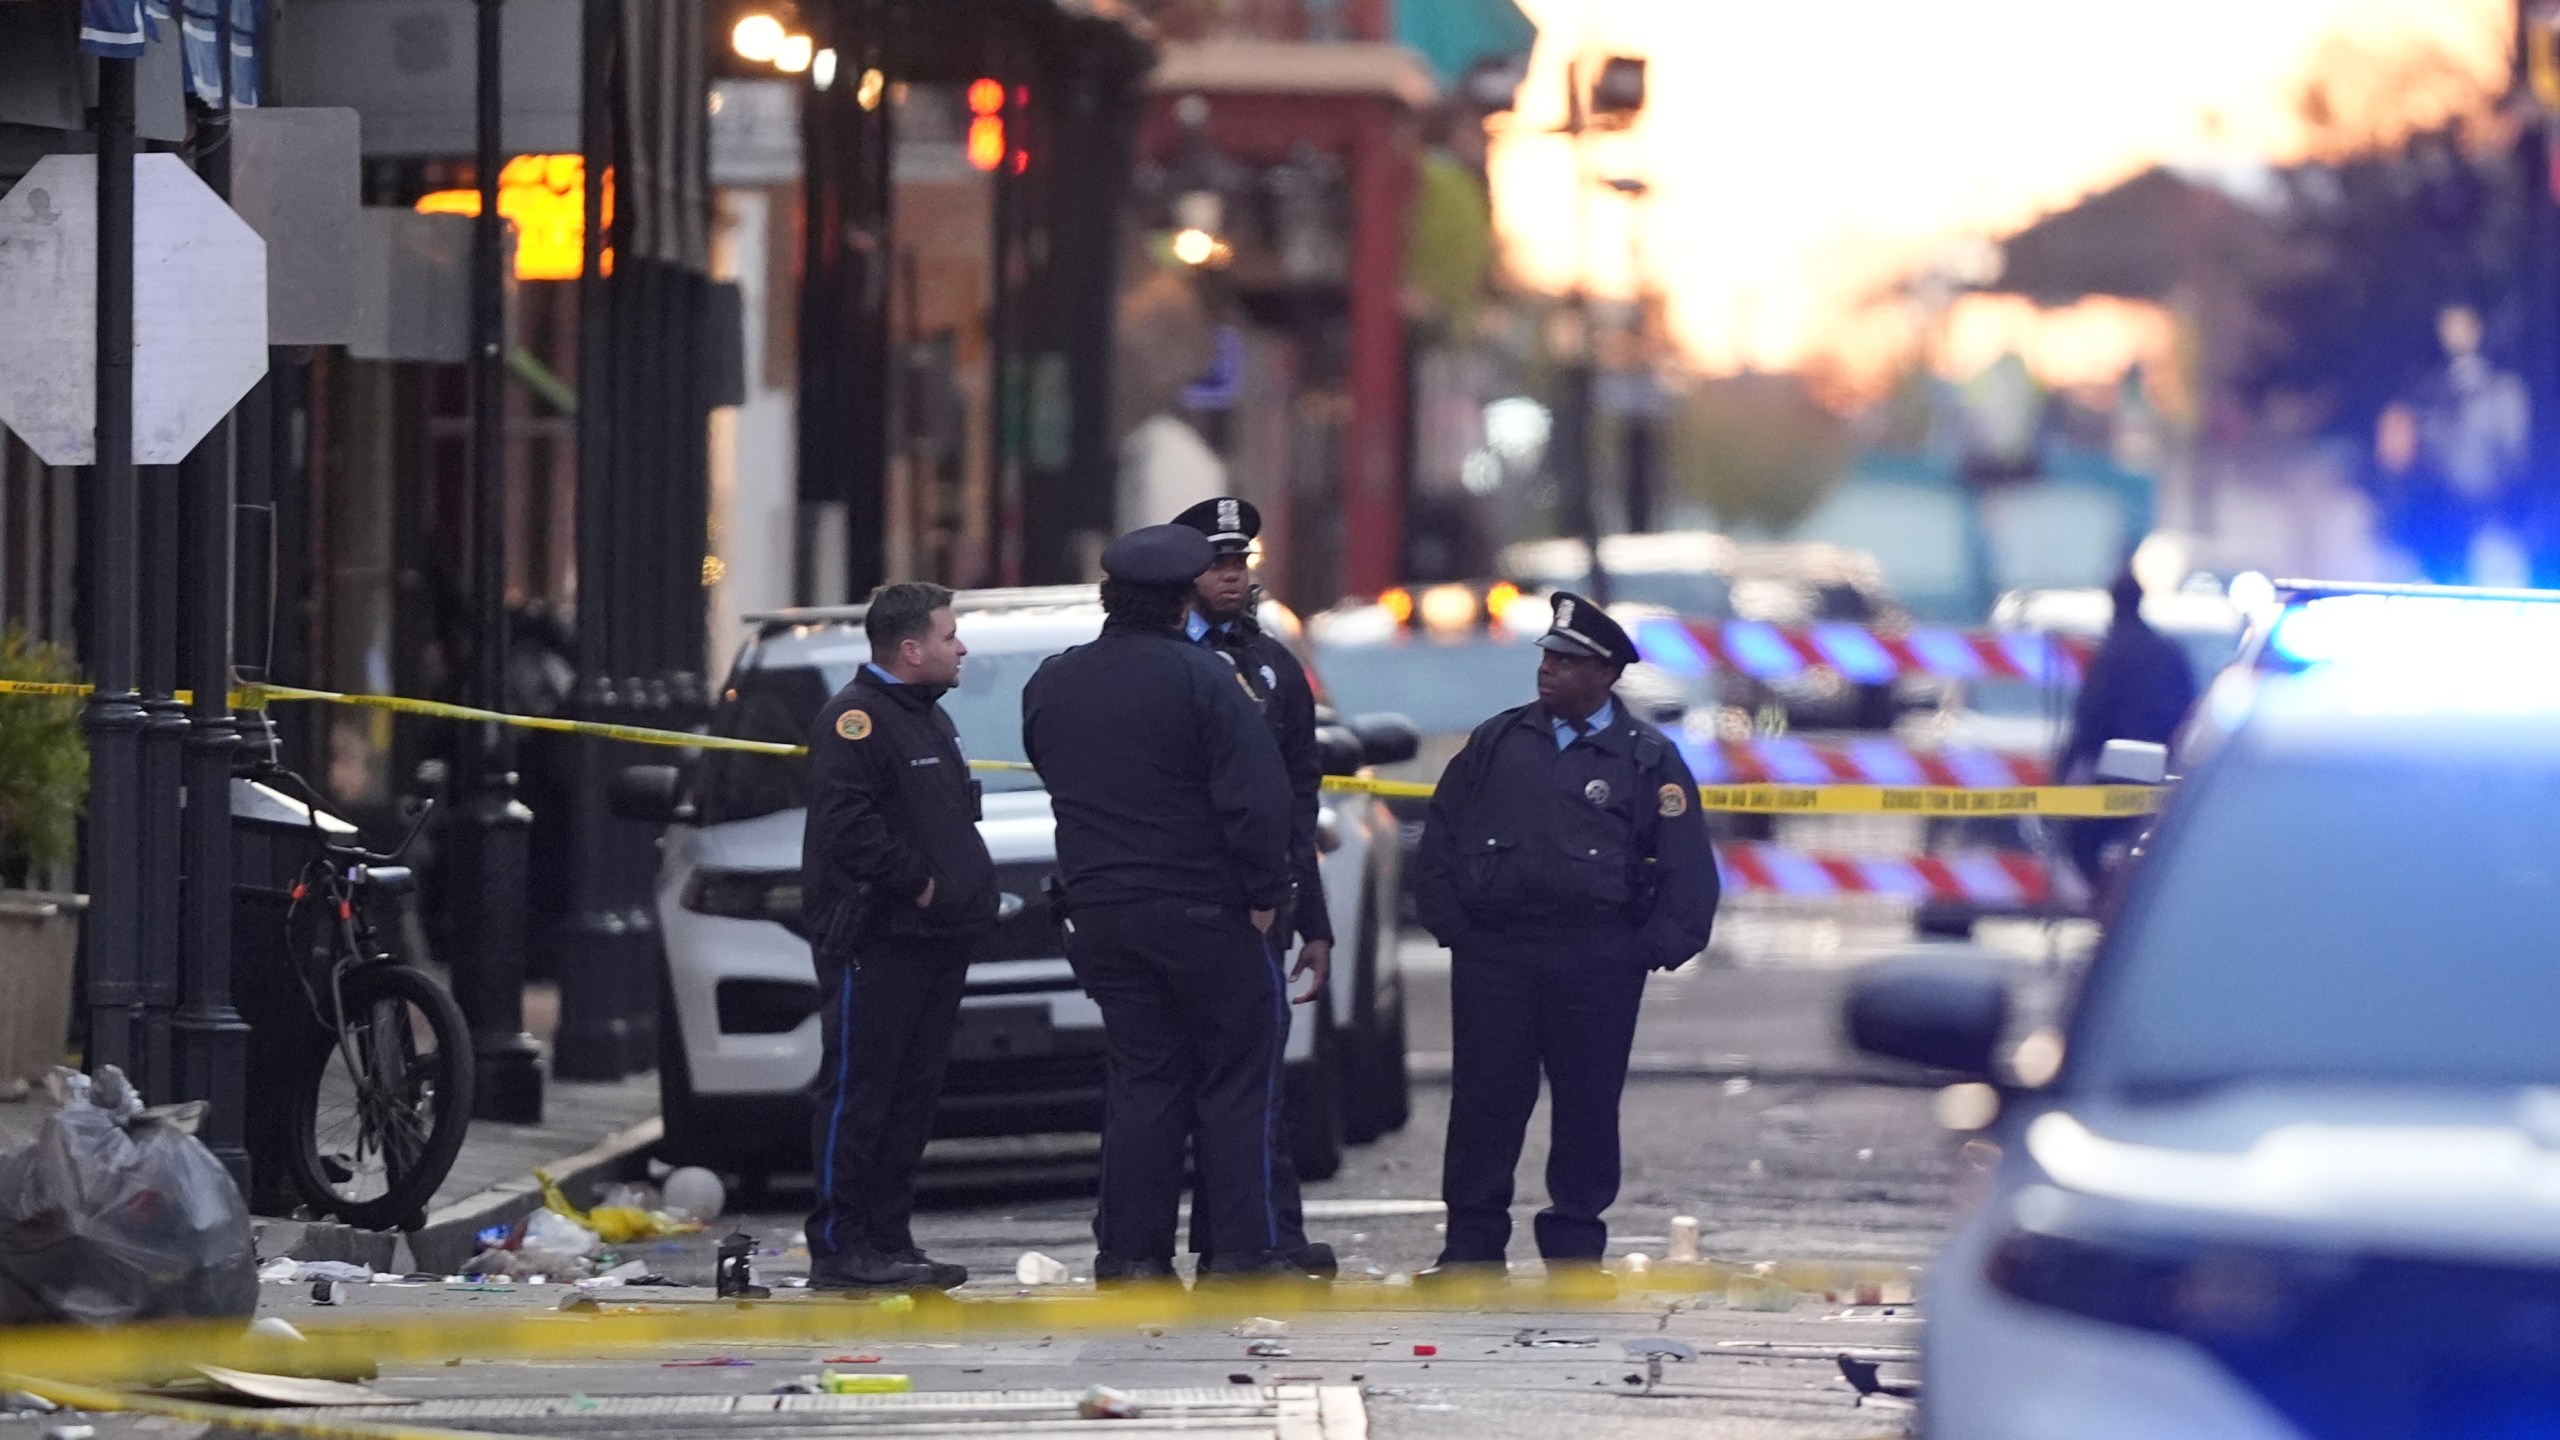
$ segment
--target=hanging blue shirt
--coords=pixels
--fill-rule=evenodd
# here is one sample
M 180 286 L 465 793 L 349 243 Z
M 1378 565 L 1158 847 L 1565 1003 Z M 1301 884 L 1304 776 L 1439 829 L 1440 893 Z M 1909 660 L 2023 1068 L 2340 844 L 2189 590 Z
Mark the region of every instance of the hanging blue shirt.
M 1551 726 L 1559 751 L 1569 748 L 1575 739 L 1607 729 L 1614 721 L 1614 703 L 1605 699 L 1603 705 L 1578 726 L 1560 717 L 1551 717 Z

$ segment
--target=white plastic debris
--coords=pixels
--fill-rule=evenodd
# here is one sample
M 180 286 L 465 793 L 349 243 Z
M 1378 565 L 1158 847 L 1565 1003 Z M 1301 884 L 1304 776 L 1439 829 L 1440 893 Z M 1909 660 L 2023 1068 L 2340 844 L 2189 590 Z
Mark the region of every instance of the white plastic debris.
M 528 1221 L 520 1249 L 537 1250 L 560 1256 L 586 1256 L 601 1248 L 601 1239 L 593 1229 L 547 1206 L 534 1212 Z
M 1622 1257 L 1621 1266 L 1624 1273 L 1633 1276 L 1642 1276 L 1648 1274 L 1651 1267 L 1650 1257 L 1642 1252 L 1632 1252 Z
M 1700 1246 L 1700 1223 L 1695 1216 L 1673 1216 L 1669 1225 L 1669 1247 L 1665 1258 L 1668 1263 L 1698 1263 L 1702 1258 Z
M 1071 1277 L 1071 1272 L 1066 1264 L 1039 1252 L 1024 1252 L 1018 1260 L 1015 1272 L 1018 1284 L 1028 1286 L 1065 1284 Z
M 726 1208 L 725 1188 L 717 1175 L 701 1167 L 688 1166 L 679 1168 L 667 1175 L 661 1190 L 663 1209 L 672 1214 L 707 1223 L 724 1213 Z
M 1142 1409 L 1137 1399 L 1128 1393 L 1106 1385 L 1094 1385 L 1079 1400 L 1078 1415 L 1086 1419 L 1131 1419 L 1140 1417 Z
M 259 1277 L 262 1282 L 270 1283 L 289 1282 L 296 1279 L 299 1262 L 289 1257 L 279 1257 L 263 1263 L 259 1269 Z
M 252 1321 L 246 1333 L 252 1337 L 302 1343 L 307 1338 L 296 1327 L 278 1317 L 268 1316 Z
M 1287 1337 L 1290 1332 L 1289 1321 L 1256 1316 L 1234 1327 L 1230 1332 L 1238 1338 L 1251 1339 L 1271 1339 Z

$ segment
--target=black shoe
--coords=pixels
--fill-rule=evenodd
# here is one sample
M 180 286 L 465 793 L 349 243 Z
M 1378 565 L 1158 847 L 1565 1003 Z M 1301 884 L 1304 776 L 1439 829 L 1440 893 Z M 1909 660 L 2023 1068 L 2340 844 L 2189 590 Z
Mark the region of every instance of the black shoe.
M 1097 1290 L 1153 1289 L 1170 1285 L 1179 1289 L 1180 1278 L 1169 1257 L 1132 1260 L 1098 1254 L 1093 1268 Z
M 1324 1242 L 1308 1242 L 1303 1246 L 1274 1253 L 1284 1258 L 1285 1263 L 1275 1263 L 1269 1271 L 1252 1273 L 1299 1273 L 1310 1279 L 1333 1280 L 1339 1275 L 1339 1264 L 1333 1247 Z M 1198 1259 L 1198 1274 L 1237 1273 L 1232 1266 L 1214 1256 L 1203 1254 Z
M 1218 1286 L 1319 1286 L 1331 1283 L 1331 1273 L 1317 1273 L 1304 1263 L 1305 1248 L 1258 1250 L 1228 1253 L 1203 1260 L 1195 1285 Z
M 912 1264 L 925 1266 L 931 1274 L 930 1282 L 935 1288 L 946 1291 L 958 1288 L 969 1279 L 969 1270 L 955 1263 L 934 1261 L 917 1247 L 911 1246 L 894 1254 L 894 1258 Z
M 1508 1284 L 1508 1267 L 1505 1261 L 1472 1261 L 1454 1260 L 1444 1257 L 1414 1276 L 1417 1287 L 1471 1293 L 1498 1291 Z
M 843 1251 L 812 1262 L 808 1288 L 829 1291 L 907 1291 L 936 1288 L 932 1267 L 872 1250 Z

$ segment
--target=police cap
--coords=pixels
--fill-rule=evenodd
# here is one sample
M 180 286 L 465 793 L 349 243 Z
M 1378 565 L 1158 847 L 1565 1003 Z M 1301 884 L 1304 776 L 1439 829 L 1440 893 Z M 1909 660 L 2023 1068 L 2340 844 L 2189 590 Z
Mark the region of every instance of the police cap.
M 1257 508 L 1249 502 L 1233 497 L 1221 497 L 1199 503 L 1183 511 L 1172 523 L 1198 530 L 1209 538 L 1216 553 L 1222 555 L 1245 553 L 1259 534 L 1262 523 Z
M 1140 528 L 1118 537 L 1105 547 L 1100 558 L 1105 575 L 1112 579 L 1139 585 L 1162 586 L 1186 585 L 1197 579 L 1213 563 L 1212 543 L 1200 531 L 1184 525 L 1166 524 Z
M 1602 608 L 1581 596 L 1559 591 L 1553 597 L 1553 617 L 1549 631 L 1536 642 L 1541 648 L 1562 654 L 1603 661 L 1621 667 L 1635 663 L 1639 658 L 1631 638 Z

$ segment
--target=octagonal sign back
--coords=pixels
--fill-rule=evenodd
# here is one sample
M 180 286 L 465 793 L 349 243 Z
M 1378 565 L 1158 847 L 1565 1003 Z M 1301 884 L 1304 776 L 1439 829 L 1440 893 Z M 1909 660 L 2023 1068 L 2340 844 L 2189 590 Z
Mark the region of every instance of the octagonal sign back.
M 256 232 L 174 155 L 146 154 L 135 157 L 134 460 L 141 464 L 177 464 L 267 370 L 265 245 Z M 66 466 L 95 464 L 97 160 L 88 154 L 43 157 L 0 201 L 0 372 L 0 420 L 47 463 Z

